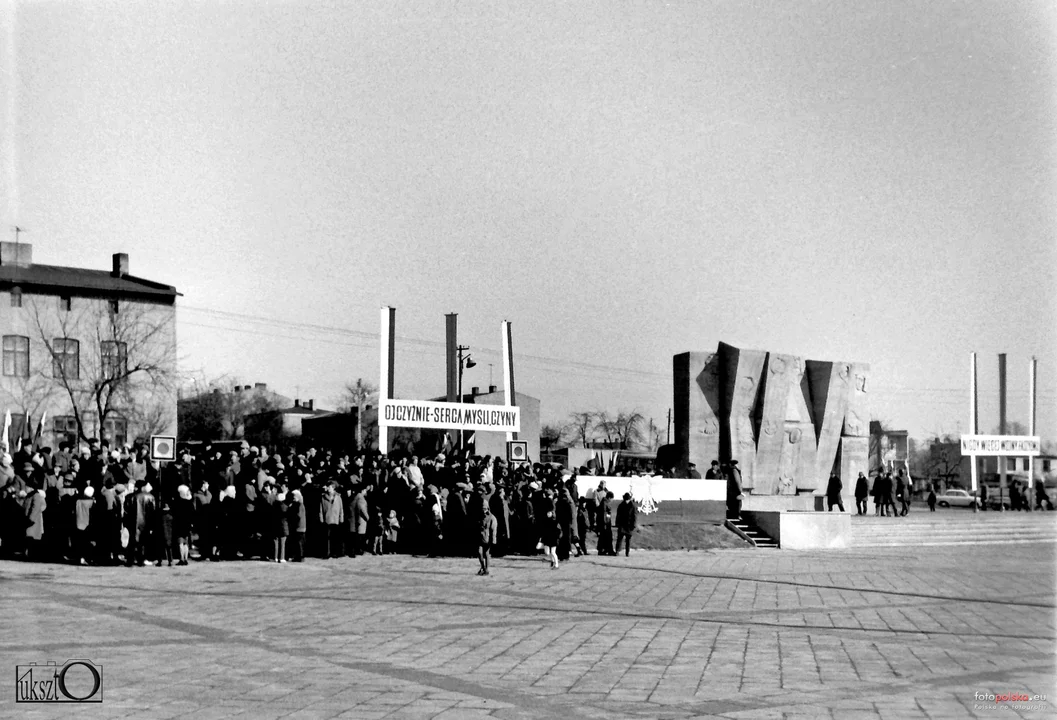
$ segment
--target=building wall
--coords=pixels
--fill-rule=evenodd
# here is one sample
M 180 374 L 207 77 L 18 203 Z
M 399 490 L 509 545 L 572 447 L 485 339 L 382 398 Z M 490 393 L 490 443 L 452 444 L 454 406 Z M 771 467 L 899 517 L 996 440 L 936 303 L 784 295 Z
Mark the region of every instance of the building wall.
M 516 405 L 520 408 L 521 430 L 517 438 L 528 443 L 529 458 L 534 462 L 538 462 L 540 457 L 540 400 L 515 392 Z M 475 454 L 482 456 L 489 455 L 506 458 L 506 434 L 501 432 L 475 431 Z M 499 392 L 475 395 L 472 401 L 476 404 L 499 406 L 504 405 L 504 394 Z
M 34 432 L 43 411 L 48 415 L 40 442 L 56 447 L 64 436 L 54 430 L 56 418 L 73 416 L 73 401 L 60 380 L 55 378 L 52 357 L 44 341 L 62 337 L 79 340 L 79 379 L 70 382 L 81 409 L 92 411 L 91 388 L 101 377 L 102 360 L 99 339 L 113 338 L 117 329 L 118 340 L 126 342 L 128 363 L 132 368 L 141 363 L 155 366 L 172 381 L 160 385 L 142 372 L 130 377 L 127 399 L 115 404 L 116 410 L 110 417 L 125 422 L 125 441 L 131 443 L 138 435 L 175 434 L 177 413 L 176 375 L 177 363 L 175 304 L 123 299 L 118 301 L 117 320 L 111 325 L 108 300 L 72 296 L 70 311 L 64 310 L 57 295 L 38 295 L 27 291 L 22 293 L 22 307 L 12 307 L 11 292 L 0 292 L 0 334 L 22 336 L 29 339 L 29 378 L 0 374 L 0 411 L 29 414 Z M 86 417 L 85 434 L 120 442 L 120 437 L 108 437 L 111 428 L 101 427 L 97 416 L 92 412 Z

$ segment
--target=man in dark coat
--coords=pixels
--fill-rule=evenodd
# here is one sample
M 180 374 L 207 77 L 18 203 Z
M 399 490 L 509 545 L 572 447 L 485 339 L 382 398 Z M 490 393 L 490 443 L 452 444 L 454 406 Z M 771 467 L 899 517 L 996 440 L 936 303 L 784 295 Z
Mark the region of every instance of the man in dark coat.
M 147 550 L 149 546 L 151 531 L 155 522 L 155 502 L 149 483 L 144 483 L 136 493 L 126 498 L 125 515 L 126 525 L 129 531 L 129 539 L 127 551 L 127 564 L 132 565 L 134 561 L 139 567 L 145 564 Z
M 556 504 L 555 515 L 562 532 L 557 545 L 557 556 L 560 562 L 570 559 L 572 548 L 572 543 L 575 533 L 575 518 L 576 512 L 575 505 L 567 488 L 562 487 Z
M 43 516 L 46 509 L 46 499 L 44 491 L 37 489 L 31 485 L 25 492 L 26 496 L 22 499 L 25 515 L 25 545 L 26 559 L 36 561 L 43 560 L 40 547 L 43 534 Z
M 444 535 L 449 554 L 456 556 L 465 556 L 467 552 L 465 545 L 467 534 L 467 509 L 461 491 L 458 487 L 453 487 L 449 492 L 444 513 Z
M 743 489 L 740 470 L 737 467 L 737 460 L 732 460 L 728 466 L 723 471 L 726 477 L 727 483 L 727 493 L 726 497 L 727 513 L 727 519 L 740 520 L 743 496 Z
M 826 494 L 828 505 L 828 510 L 831 511 L 835 505 L 839 507 L 840 513 L 845 511 L 841 497 L 842 483 L 839 477 L 836 473 L 831 473 L 827 486 Z
M 350 510 L 352 516 L 350 519 L 353 536 L 351 539 L 354 545 L 352 552 L 346 553 L 351 556 L 364 554 L 367 548 L 368 528 L 371 517 L 367 496 L 370 489 L 361 485 L 356 491 L 352 499 Z
M 625 493 L 616 513 L 617 537 L 615 552 L 619 553 L 622 539 L 624 543 L 625 555 L 629 557 L 630 551 L 630 544 L 631 536 L 635 531 L 637 524 L 637 510 L 630 493 Z
M 492 555 L 499 556 L 505 555 L 510 539 L 510 512 L 506 501 L 504 488 L 498 486 L 489 499 L 489 510 L 496 520 L 496 539 Z
M 869 483 L 863 472 L 860 471 L 856 482 L 855 493 L 857 512 L 858 516 L 867 514 L 867 499 L 869 496 Z

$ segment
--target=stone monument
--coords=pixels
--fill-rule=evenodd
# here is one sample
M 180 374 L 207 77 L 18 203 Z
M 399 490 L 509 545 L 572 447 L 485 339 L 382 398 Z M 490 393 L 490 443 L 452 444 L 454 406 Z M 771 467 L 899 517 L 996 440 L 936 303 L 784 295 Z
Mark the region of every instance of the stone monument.
M 721 342 L 715 353 L 691 352 L 674 355 L 674 422 L 680 469 L 685 473 L 690 462 L 706 469 L 715 458 L 725 463 L 737 459 L 745 491 L 754 495 L 793 495 L 824 490 L 831 471 L 838 473 L 844 482 L 846 494 L 859 471 L 868 472 L 869 420 L 867 385 L 869 366 L 861 363 L 805 360 L 796 356 L 756 350 L 745 350 Z

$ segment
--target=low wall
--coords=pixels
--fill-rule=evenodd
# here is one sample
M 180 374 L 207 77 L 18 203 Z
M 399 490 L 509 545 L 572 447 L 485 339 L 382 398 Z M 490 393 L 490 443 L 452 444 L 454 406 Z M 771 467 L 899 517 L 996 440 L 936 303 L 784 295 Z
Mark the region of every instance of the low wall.
M 851 522 L 849 513 L 810 512 L 743 511 L 743 516 L 775 540 L 781 549 L 829 549 L 850 547 L 851 537 Z
M 789 495 L 758 495 L 747 494 L 743 495 L 742 511 L 799 511 L 808 512 L 816 510 L 816 503 L 815 496 L 811 494 Z
M 613 492 L 616 499 L 621 499 L 624 493 L 630 492 L 638 501 L 650 496 L 658 503 L 681 500 L 688 501 L 726 501 L 726 480 L 684 479 L 640 476 L 633 477 L 579 476 L 577 481 L 577 488 L 581 497 L 595 490 L 600 482 L 604 481 L 607 489 Z

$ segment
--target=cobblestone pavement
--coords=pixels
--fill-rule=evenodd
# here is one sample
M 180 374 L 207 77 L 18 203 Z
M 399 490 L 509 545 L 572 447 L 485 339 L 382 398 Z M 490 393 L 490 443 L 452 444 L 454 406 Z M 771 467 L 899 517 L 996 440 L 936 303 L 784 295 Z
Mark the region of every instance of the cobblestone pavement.
M 77 717 L 216 718 L 739 718 L 924 718 L 1055 717 L 1055 544 L 807 552 L 744 550 L 701 552 L 633 552 L 630 558 L 581 557 L 552 572 L 540 558 L 500 558 L 489 577 L 477 577 L 477 561 L 387 556 L 279 565 L 260 562 L 195 563 L 185 568 L 100 568 L 0 562 L 4 615 L 0 628 L 0 657 L 10 680 L 16 664 L 85 657 L 103 665 L 103 704 L 77 706 Z M 3 687 L 0 716 L 27 718 L 71 717 L 70 706 L 14 703 L 14 682 Z M 1047 695 L 1040 709 L 1008 709 L 975 700 L 975 693 Z

